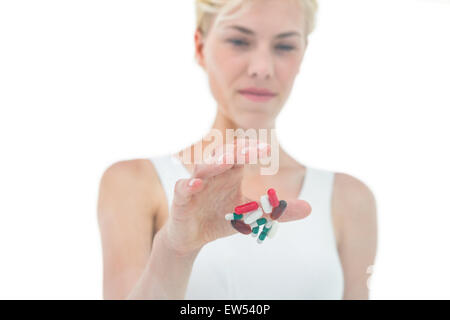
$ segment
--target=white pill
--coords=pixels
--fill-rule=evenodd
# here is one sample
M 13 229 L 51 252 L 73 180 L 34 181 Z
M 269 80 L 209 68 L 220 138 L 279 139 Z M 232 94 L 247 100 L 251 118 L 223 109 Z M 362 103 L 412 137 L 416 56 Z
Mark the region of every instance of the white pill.
M 272 238 L 270 239 L 274 238 L 275 235 L 278 229 L 279 222 L 278 221 L 274 221 L 273 220 L 272 225 L 271 229 L 268 232 L 267 237 Z
M 234 219 L 234 215 L 233 213 L 229 213 L 225 215 L 225 219 L 229 221 L 233 220 Z
M 266 214 L 270 214 L 272 212 L 273 208 L 270 203 L 268 195 L 262 195 L 260 199 L 261 206 L 264 211 Z
M 245 213 L 244 221 L 246 224 L 250 224 L 254 222 L 258 219 L 263 215 L 263 212 L 261 208 L 259 208 L 257 209 L 246 214 Z
M 266 222 L 265 226 L 267 229 L 271 228 L 271 227 L 274 222 L 274 220 L 270 220 L 270 218 L 268 222 Z

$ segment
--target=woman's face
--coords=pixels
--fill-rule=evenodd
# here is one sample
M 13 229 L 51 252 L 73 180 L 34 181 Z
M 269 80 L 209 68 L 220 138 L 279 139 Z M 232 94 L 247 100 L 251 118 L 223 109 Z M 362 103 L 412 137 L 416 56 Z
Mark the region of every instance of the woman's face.
M 215 28 L 211 29 L 205 40 L 197 30 L 196 37 L 196 54 L 197 60 L 207 73 L 211 89 L 214 97 L 218 103 L 219 112 L 233 122 L 240 128 L 269 128 L 274 127 L 275 119 L 290 94 L 295 78 L 299 71 L 307 44 L 305 32 L 306 28 L 304 12 L 298 1 L 262 0 L 254 2 L 238 17 L 220 22 Z M 275 94 L 272 98 L 264 101 L 256 101 L 250 97 L 239 92 L 249 88 L 265 89 Z

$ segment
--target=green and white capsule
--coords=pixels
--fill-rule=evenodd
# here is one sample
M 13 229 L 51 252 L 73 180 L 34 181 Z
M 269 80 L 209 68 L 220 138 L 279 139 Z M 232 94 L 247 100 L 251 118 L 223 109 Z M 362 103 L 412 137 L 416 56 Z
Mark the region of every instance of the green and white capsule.
M 229 221 L 234 220 L 238 220 L 242 219 L 243 215 L 241 214 L 231 213 L 229 213 L 225 215 L 225 219 Z
M 258 238 L 257 239 L 257 243 L 261 244 L 265 239 L 267 235 L 267 233 L 263 230 L 260 234 Z
M 267 234 L 271 228 L 272 224 L 272 222 L 270 221 L 264 225 L 264 229 L 263 227 L 262 233 L 266 233 Z
M 254 237 L 258 237 L 257 236 L 259 232 L 259 228 L 260 230 L 259 226 L 255 226 L 257 227 L 252 228 L 252 234 L 250 234 Z
M 253 228 L 257 226 L 260 226 L 266 224 L 267 220 L 266 218 L 261 218 L 259 219 L 249 225 Z
M 273 208 L 271 204 L 270 203 L 268 195 L 264 195 L 260 197 L 260 200 L 261 206 L 263 210 L 266 214 L 270 214 L 272 212 Z

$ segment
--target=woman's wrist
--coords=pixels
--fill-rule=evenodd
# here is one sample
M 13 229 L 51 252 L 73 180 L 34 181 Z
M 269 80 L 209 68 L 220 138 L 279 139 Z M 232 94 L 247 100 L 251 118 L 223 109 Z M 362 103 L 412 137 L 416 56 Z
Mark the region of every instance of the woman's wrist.
M 167 234 L 166 224 L 155 235 L 150 256 L 144 272 L 136 285 L 128 297 L 128 299 L 184 299 L 188 282 L 194 261 L 200 249 L 193 251 L 185 252 L 173 247 Z
M 176 258 L 178 259 L 195 260 L 196 257 L 201 249 L 202 248 L 195 249 L 189 250 L 191 249 L 185 249 L 175 246 L 171 240 L 168 234 L 167 229 L 167 222 L 159 231 L 155 236 L 155 238 L 158 237 L 158 241 L 160 241 L 165 250 Z

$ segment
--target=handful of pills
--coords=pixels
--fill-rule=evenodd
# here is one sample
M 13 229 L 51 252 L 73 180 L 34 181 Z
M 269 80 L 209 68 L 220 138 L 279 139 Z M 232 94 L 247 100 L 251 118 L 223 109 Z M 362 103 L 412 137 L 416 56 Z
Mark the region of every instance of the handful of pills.
M 242 234 L 250 234 L 254 237 L 258 237 L 257 242 L 261 244 L 265 239 L 266 237 L 273 238 L 275 235 L 278 228 L 278 222 L 276 221 L 283 213 L 287 206 L 287 202 L 284 200 L 278 200 L 276 191 L 272 188 L 267 191 L 267 195 L 261 196 L 260 200 L 261 206 L 255 201 L 235 207 L 234 212 L 225 215 L 225 219 L 231 221 L 232 227 Z M 270 214 L 270 218 L 268 219 L 262 217 L 263 213 Z M 262 230 L 259 234 L 259 232 L 262 227 Z

